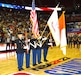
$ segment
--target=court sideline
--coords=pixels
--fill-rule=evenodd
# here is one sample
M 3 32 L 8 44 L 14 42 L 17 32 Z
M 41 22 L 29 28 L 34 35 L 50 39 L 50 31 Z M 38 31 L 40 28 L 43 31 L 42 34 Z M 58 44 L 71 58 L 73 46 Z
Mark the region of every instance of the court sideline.
M 23 66 L 24 70 L 20 72 L 27 72 L 31 73 L 35 75 L 48 75 L 48 74 L 44 72 L 44 71 L 55 67 L 60 64 L 66 63 L 66 62 L 71 60 L 75 58 L 81 58 L 81 50 L 79 50 L 76 48 L 68 48 L 67 46 L 67 52 L 66 56 L 64 55 L 63 55 L 62 51 L 58 48 L 56 47 L 52 47 L 54 48 L 49 48 L 48 56 L 47 57 L 49 61 L 47 62 L 48 63 L 52 61 L 57 60 L 61 58 L 66 57 L 71 58 L 67 60 L 53 65 L 45 68 L 43 69 L 39 69 L 39 71 L 33 70 L 31 69 L 35 67 L 32 66 L 32 53 L 31 56 L 30 65 L 31 63 L 30 67 L 32 68 L 26 68 L 25 65 L 25 58 L 24 61 L 24 68 Z M 16 58 L 15 52 L 12 52 L 8 53 L 0 53 L 0 75 L 8 75 L 15 72 L 18 72 Z M 42 56 L 42 62 L 44 62 L 36 66 L 38 66 L 43 65 L 47 63 L 46 62 L 43 61 L 43 54 Z M 43 53 L 43 51 L 41 52 Z M 49 75 L 51 75 L 50 73 Z

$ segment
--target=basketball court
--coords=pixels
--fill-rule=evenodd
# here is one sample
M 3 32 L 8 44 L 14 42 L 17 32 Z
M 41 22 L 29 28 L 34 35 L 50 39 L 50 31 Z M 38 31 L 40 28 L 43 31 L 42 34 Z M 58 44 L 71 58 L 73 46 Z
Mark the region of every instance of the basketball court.
M 31 51 L 31 56 L 30 63 L 30 65 L 31 63 L 30 68 L 26 68 L 25 65 L 26 64 L 25 61 L 25 55 L 24 58 L 24 67 L 23 65 L 24 70 L 20 71 L 18 71 L 17 66 L 16 56 L 15 51 L 7 52 L 0 52 L 0 75 L 81 75 L 81 50 L 76 48 L 68 48 L 67 46 L 67 54 L 65 55 L 63 55 L 62 51 L 58 48 L 56 47 L 52 47 L 54 48 L 49 48 L 47 59 L 49 60 L 48 62 L 44 62 L 43 59 L 43 55 L 42 56 L 42 63 L 37 65 L 38 66 L 32 66 L 32 53 Z M 43 51 L 42 49 L 42 55 L 43 53 Z

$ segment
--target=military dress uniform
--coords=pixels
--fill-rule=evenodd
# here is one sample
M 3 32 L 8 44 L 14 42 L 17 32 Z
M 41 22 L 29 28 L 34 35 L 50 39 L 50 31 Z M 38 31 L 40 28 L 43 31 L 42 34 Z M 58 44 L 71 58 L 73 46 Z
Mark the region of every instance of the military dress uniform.
M 38 39 L 37 42 L 37 49 L 36 47 L 37 51 L 37 54 L 38 64 L 42 63 L 41 60 L 41 53 L 42 47 L 42 43 L 41 39 Z
M 30 39 L 26 40 L 25 39 L 26 49 L 25 47 L 26 51 L 25 53 L 26 59 L 26 68 L 29 68 L 30 66 L 30 49 L 31 51 L 30 46 Z
M 30 49 L 32 49 L 32 62 L 33 66 L 37 65 L 36 62 L 37 49 L 37 44 L 36 46 L 37 39 L 33 38 L 31 39 L 30 40 Z
M 16 52 L 17 56 L 18 67 L 19 71 L 23 70 L 22 66 L 23 68 L 23 61 L 24 55 L 24 51 L 23 46 L 26 44 L 22 41 L 24 40 L 19 39 L 18 38 L 15 42 L 17 46 Z
M 48 38 L 44 37 L 43 39 L 42 37 L 42 41 L 45 41 L 42 46 L 43 52 L 44 61 L 47 62 L 48 60 L 47 59 L 48 49 L 50 45 L 51 44 L 53 43 L 50 43 Z

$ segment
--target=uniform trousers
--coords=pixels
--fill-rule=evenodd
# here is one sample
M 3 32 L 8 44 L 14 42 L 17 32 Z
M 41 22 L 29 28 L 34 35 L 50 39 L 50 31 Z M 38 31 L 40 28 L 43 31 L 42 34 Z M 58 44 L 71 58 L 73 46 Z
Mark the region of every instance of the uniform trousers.
M 30 67 L 30 52 L 28 53 L 26 53 L 26 68 Z
M 37 54 L 38 64 L 40 64 L 41 60 L 41 49 L 37 49 Z
M 22 69 L 24 56 L 24 53 L 17 53 L 17 59 L 18 65 L 18 69 Z
M 35 49 L 37 50 L 33 49 L 35 50 L 32 49 L 32 55 L 33 65 L 37 64 L 36 63 L 36 61 L 38 61 L 39 64 L 41 61 L 41 49 Z M 36 60 L 37 58 L 38 60 Z
M 44 55 L 44 60 L 46 60 L 47 55 L 48 51 L 48 47 L 46 47 L 42 50 L 44 50 L 43 57 Z

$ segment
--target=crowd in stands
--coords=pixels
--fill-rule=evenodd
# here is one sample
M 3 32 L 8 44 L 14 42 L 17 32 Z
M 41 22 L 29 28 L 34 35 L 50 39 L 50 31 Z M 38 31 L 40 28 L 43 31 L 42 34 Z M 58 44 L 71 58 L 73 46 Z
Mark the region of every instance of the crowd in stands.
M 81 33 L 68 33 L 67 35 L 67 39 L 68 47 L 71 48 L 76 48 L 80 49 L 81 47 L 80 48 L 81 42 Z
M 25 32 L 28 32 L 30 37 L 32 34 L 32 26 L 30 20 L 30 11 L 24 10 L 18 10 L 12 9 L 2 8 L 4 9 L 0 8 L 0 43 L 7 43 L 13 41 L 17 38 L 16 36 L 18 32 L 21 32 L 25 34 Z M 37 10 L 37 15 L 39 28 L 40 34 L 41 34 L 45 27 L 47 23 L 47 21 L 49 18 L 51 14 L 46 12 L 38 12 Z M 72 25 L 70 26 L 69 24 L 67 28 L 74 28 L 74 25 Z M 71 39 L 68 35 L 67 37 L 67 41 L 69 44 L 68 40 L 68 36 L 69 38 L 70 39 Z M 46 32 L 49 32 L 49 28 L 48 29 L 47 27 Z M 73 41 L 72 42 L 73 44 Z
M 16 37 L 16 34 L 20 31 L 24 33 L 27 32 L 29 32 L 31 36 L 32 30 L 31 32 L 32 26 L 30 20 L 30 11 L 24 10 L 18 10 L 12 9 L 2 8 L 4 9 L 0 8 L 1 9 L 0 12 L 0 43 L 4 43 L 10 41 L 6 39 L 10 38 L 11 41 L 13 35 L 14 36 Z M 39 30 L 42 31 L 44 30 L 47 20 L 49 15 L 41 14 L 41 16 L 39 12 L 37 12 L 39 26 Z

